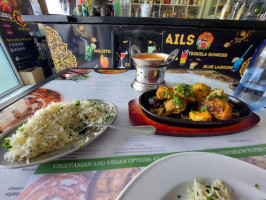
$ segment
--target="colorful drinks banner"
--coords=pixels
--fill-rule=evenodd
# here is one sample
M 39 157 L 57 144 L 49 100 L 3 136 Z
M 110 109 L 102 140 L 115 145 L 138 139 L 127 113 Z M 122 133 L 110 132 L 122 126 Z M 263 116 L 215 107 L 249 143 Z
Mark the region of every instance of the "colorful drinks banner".
M 11 58 L 16 66 L 17 70 L 23 69 L 29 67 L 33 67 L 38 56 L 39 56 L 37 47 L 35 45 L 33 39 L 30 35 L 30 31 L 33 33 L 38 33 L 39 31 L 37 24 L 31 24 L 24 22 L 21 16 L 23 14 L 33 14 L 32 8 L 29 0 L 0 0 L 0 35 L 9 54 Z
M 174 27 L 170 26 L 164 27 L 159 26 L 155 27 L 131 25 L 131 26 L 76 24 L 51 24 L 44 27 L 45 32 L 57 72 L 71 67 L 88 68 L 115 68 L 134 69 L 131 59 L 131 45 L 137 45 L 143 53 L 153 53 L 160 52 L 170 54 L 176 47 L 180 50 L 178 55 L 174 61 L 167 68 L 184 69 L 192 69 L 215 70 L 228 75 L 237 79 L 241 78 L 250 61 L 255 50 L 258 46 L 265 38 L 266 31 L 262 30 L 247 30 L 225 29 Z

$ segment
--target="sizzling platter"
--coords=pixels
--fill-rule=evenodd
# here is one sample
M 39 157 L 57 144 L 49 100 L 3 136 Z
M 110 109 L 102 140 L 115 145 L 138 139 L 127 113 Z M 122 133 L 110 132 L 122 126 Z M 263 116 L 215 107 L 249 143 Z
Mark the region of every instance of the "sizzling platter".
M 153 109 L 150 102 L 152 98 L 156 97 L 156 94 L 158 89 L 154 89 L 143 93 L 139 98 L 139 103 L 142 109 L 147 116 L 152 119 L 161 123 L 177 126 L 191 127 L 195 127 L 204 128 L 218 126 L 223 126 L 231 124 L 236 123 L 251 116 L 252 112 L 252 111 L 247 104 L 240 100 L 232 96 L 228 95 L 226 95 L 229 103 L 232 105 L 232 113 L 237 115 L 232 115 L 232 117 L 227 119 L 218 120 L 204 121 L 192 121 L 191 119 L 183 117 L 184 115 L 188 115 L 191 110 L 191 109 L 195 109 L 198 105 L 197 103 L 192 104 L 186 107 L 186 108 L 181 114 L 159 115 L 152 110 Z

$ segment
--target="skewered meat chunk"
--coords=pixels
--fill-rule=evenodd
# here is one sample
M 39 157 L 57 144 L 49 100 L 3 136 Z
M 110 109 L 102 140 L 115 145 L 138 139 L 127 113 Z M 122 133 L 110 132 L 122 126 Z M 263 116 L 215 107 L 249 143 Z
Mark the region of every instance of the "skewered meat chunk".
M 188 95 L 189 97 L 190 91 L 190 86 L 187 84 L 181 83 L 183 84 L 179 84 L 175 86 L 174 85 L 173 91 L 174 89 L 174 94 L 175 94 L 182 98 L 187 99 Z
M 232 118 L 232 113 L 233 107 L 229 102 L 224 100 L 217 97 L 216 98 L 210 97 L 212 98 L 207 98 L 199 105 L 204 106 L 206 106 L 208 111 L 210 112 L 213 118 L 213 119 L 218 120 L 227 120 L 231 118 Z
M 174 89 L 174 95 L 178 95 L 178 96 L 187 100 L 189 104 L 190 103 L 194 103 L 196 102 L 196 98 L 194 94 L 192 86 L 191 86 L 187 84 L 181 83 L 183 84 L 179 84 L 175 86 L 174 85 L 173 91 Z
M 202 83 L 197 83 L 193 85 L 192 84 L 194 95 L 195 93 L 196 101 L 199 102 L 200 102 L 204 100 L 205 98 L 209 93 L 211 89 L 212 88 Z
M 187 101 L 189 104 L 192 103 L 196 103 L 197 101 L 196 102 L 196 98 L 193 92 L 193 95 L 189 95 L 187 99 Z
M 157 90 L 156 93 L 156 97 L 161 100 L 168 99 L 170 99 L 171 98 L 173 94 L 173 90 L 172 88 L 165 85 L 162 85 L 164 86 L 160 86 Z
M 178 97 L 174 97 L 174 98 L 167 100 L 165 104 L 165 108 L 166 112 L 174 114 L 178 114 L 184 111 L 187 105 L 187 101 L 185 99 Z
M 206 110 L 202 112 L 198 111 L 193 111 L 189 112 L 189 119 L 191 119 L 193 121 L 212 121 L 212 117 L 210 113 Z

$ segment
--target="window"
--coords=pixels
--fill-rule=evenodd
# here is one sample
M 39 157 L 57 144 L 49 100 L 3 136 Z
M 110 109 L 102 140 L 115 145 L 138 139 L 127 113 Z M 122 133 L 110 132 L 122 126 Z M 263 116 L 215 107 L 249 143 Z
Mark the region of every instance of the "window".
M 12 64 L 10 57 L 7 56 L 9 55 L 5 53 L 4 47 L 1 39 L 0 41 L 0 61 L 1 59 L 0 66 L 0 98 L 1 98 L 6 95 L 23 86 L 23 85 L 15 69 Z
M 61 3 L 60 5 L 60 0 L 46 0 L 46 3 L 49 14 L 62 14 Z

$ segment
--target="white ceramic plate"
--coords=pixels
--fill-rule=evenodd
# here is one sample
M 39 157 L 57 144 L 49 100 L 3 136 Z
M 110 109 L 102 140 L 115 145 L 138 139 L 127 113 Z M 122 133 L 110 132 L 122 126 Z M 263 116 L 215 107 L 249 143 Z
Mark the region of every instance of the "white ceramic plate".
M 57 149 L 53 151 L 41 154 L 35 157 L 30 159 L 29 163 L 25 163 L 27 162 L 25 160 L 21 161 L 16 161 L 11 163 L 4 160 L 4 154 L 9 150 L 7 149 L 2 146 L 5 141 L 4 139 L 10 137 L 11 137 L 11 135 L 16 133 L 16 131 L 21 124 L 27 121 L 27 119 L 25 119 L 15 125 L 9 129 L 0 136 L 0 167 L 3 168 L 14 168 L 27 167 L 29 166 L 42 164 L 59 158 L 78 150 L 82 148 L 90 143 L 103 134 L 103 133 L 107 128 L 105 127 L 100 130 L 102 131 L 96 132 L 90 132 L 87 137 L 82 137 L 77 141 L 71 144 L 59 149 Z M 109 119 L 104 122 L 107 124 L 112 124 L 117 116 L 117 110 L 116 106 L 112 103 L 111 102 L 99 99 L 88 99 L 88 101 L 92 100 L 98 104 L 103 104 L 110 107 L 110 113 L 107 114 L 114 114 L 115 118 Z
M 199 179 L 205 183 L 211 183 L 217 179 L 220 179 L 233 189 L 232 200 L 266 200 L 266 170 L 260 168 L 240 160 L 229 157 L 211 153 L 191 152 L 187 153 L 182 153 L 168 156 L 157 161 L 146 168 L 129 183 L 120 194 L 117 199 L 118 200 L 183 200 L 187 199 L 187 191 L 188 187 L 192 188 L 193 179 Z M 255 185 L 256 183 L 260 189 L 256 188 Z

